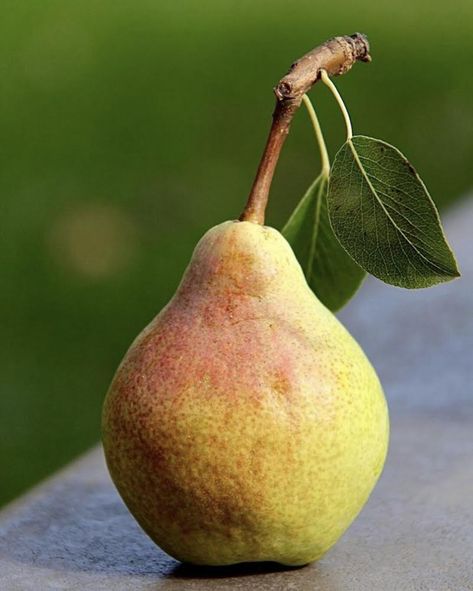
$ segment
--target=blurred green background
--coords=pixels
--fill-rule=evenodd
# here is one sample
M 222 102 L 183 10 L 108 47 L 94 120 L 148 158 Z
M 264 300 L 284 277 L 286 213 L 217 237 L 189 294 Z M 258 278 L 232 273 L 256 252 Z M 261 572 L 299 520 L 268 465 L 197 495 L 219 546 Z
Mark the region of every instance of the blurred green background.
M 385 0 L 370 3 L 301 1 L 133 0 L 41 0 L 3 0 L 0 24 L 0 120 L 1 256 L 0 505 L 98 441 L 102 400 L 117 364 L 133 338 L 173 294 L 196 241 L 209 226 L 238 216 L 245 201 L 267 133 L 273 105 L 272 85 L 283 75 L 293 59 L 333 35 L 364 31 L 371 40 L 373 64 L 360 64 L 337 82 L 352 115 L 355 130 L 394 143 L 414 162 L 441 207 L 471 189 L 473 146 L 472 56 L 473 8 L 472 0 L 394 2 Z M 279 227 L 317 171 L 318 157 L 307 116 L 302 109 L 296 118 L 275 179 L 267 222 Z M 317 87 L 312 93 L 332 155 L 345 136 L 342 118 L 326 88 Z

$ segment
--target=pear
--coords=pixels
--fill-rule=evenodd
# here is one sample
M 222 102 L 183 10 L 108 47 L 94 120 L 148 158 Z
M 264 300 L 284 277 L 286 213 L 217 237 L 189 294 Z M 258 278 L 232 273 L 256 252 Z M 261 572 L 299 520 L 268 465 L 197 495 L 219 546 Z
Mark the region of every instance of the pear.
M 213 228 L 201 238 L 175 296 L 131 345 L 114 378 L 103 408 L 103 443 L 110 473 L 126 505 L 149 536 L 165 551 L 180 561 L 210 566 L 252 561 L 274 561 L 287 565 L 302 565 L 318 559 L 337 541 L 362 508 L 382 471 L 388 444 L 388 418 L 386 402 L 377 375 L 357 343 L 329 310 L 314 296 L 288 243 L 275 229 L 247 221 L 228 221 Z

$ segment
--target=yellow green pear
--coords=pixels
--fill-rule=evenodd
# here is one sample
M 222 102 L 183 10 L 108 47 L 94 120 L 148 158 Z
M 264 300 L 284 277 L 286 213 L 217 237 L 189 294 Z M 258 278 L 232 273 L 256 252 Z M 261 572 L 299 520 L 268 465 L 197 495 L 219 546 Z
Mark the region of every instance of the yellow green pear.
M 363 507 L 382 470 L 388 443 L 388 417 L 385 399 L 376 373 L 355 340 L 313 294 L 288 243 L 275 229 L 248 221 L 229 221 L 210 229 L 200 241 L 175 296 L 131 345 L 113 380 L 103 408 L 103 442 L 109 470 L 121 496 L 141 526 L 160 547 L 179 560 L 196 564 L 221 565 L 251 561 L 274 561 L 289 565 L 302 565 L 320 558 L 340 537 Z

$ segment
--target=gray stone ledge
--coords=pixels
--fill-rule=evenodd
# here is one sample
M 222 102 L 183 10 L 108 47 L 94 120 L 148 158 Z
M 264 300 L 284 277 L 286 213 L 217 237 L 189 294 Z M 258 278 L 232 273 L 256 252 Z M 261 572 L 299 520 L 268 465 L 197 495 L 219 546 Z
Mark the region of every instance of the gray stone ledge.
M 97 448 L 0 513 L 0 590 L 5 591 L 94 590 L 214 590 L 372 591 L 473 591 L 473 354 L 473 202 L 469 200 L 450 214 L 446 231 L 457 252 L 464 278 L 427 291 L 405 292 L 369 279 L 358 297 L 341 316 L 361 344 L 379 371 L 390 405 L 392 430 L 390 451 L 384 474 L 363 512 L 342 539 L 319 563 L 299 569 L 285 570 L 267 566 L 241 567 L 214 570 L 185 567 L 163 553 L 145 536 L 128 513 L 111 484 L 104 465 L 101 449 Z

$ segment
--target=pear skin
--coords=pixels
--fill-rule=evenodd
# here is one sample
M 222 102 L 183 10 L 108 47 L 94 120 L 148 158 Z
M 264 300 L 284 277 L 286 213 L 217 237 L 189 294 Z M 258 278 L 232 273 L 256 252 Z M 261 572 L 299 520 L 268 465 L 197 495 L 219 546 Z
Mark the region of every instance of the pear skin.
M 160 547 L 178 560 L 195 564 L 220 565 L 251 561 L 274 561 L 288 565 L 302 565 L 318 559 L 337 541 L 363 507 L 382 470 L 387 450 L 389 426 L 386 402 L 377 375 L 359 346 L 337 319 L 313 294 L 287 241 L 274 229 L 249 222 L 229 221 L 210 229 L 200 241 L 175 296 L 134 341 L 117 371 L 106 398 L 103 413 L 103 442 L 109 471 L 122 498 L 141 526 Z

